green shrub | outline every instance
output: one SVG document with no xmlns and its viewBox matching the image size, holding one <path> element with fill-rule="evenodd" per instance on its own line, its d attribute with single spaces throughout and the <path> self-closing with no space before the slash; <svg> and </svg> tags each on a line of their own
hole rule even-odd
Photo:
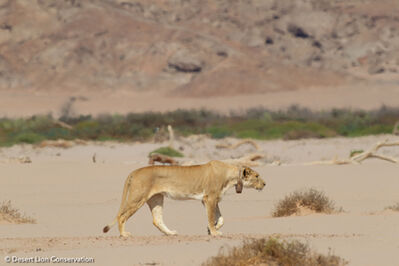
<svg viewBox="0 0 399 266">
<path fill-rule="evenodd" d="M 247 130 L 243 130 L 236 133 L 235 136 L 239 138 L 244 138 L 259 139 L 263 139 L 266 137 L 262 134 L 263 133 L 254 129 L 249 129 Z"/>
<path fill-rule="evenodd" d="M 66 129 L 57 124 L 51 115 L 35 116 L 27 118 L 16 119 L 0 118 L 0 146 L 11 145 L 17 143 L 35 143 L 44 139 L 73 139 L 77 138 L 99 140 L 107 139 L 124 140 L 146 140 L 152 137 L 155 129 L 172 125 L 177 135 L 203 134 L 208 133 L 214 138 L 222 138 L 230 136 L 241 138 L 266 139 L 286 139 L 323 138 L 337 136 L 361 136 L 373 134 L 391 133 L 393 125 L 399 120 L 399 108 L 391 108 L 385 107 L 372 111 L 354 111 L 347 109 L 334 109 L 330 111 L 315 112 L 308 109 L 296 106 L 292 106 L 286 110 L 272 111 L 262 108 L 249 109 L 245 112 L 233 112 L 229 115 L 221 115 L 212 111 L 200 110 L 179 110 L 163 113 L 158 112 L 132 113 L 125 115 L 102 115 L 95 117 L 88 115 L 75 116 L 69 115 L 61 117 L 59 120 L 73 126 L 72 130 Z"/>
<path fill-rule="evenodd" d="M 166 155 L 172 157 L 184 157 L 184 155 L 178 151 L 172 148 L 168 147 L 161 147 L 149 153 L 149 155 L 151 155 L 155 153 Z"/>
<path fill-rule="evenodd" d="M 14 142 L 18 143 L 22 143 L 33 144 L 43 141 L 45 138 L 42 136 L 38 134 L 31 132 L 23 132 L 25 133 L 20 133 L 14 137 Z"/>
<path fill-rule="evenodd" d="M 289 139 L 312 138 L 322 138 L 335 136 L 337 135 L 335 131 L 326 127 L 326 126 L 313 122 L 287 121 L 273 121 L 275 122 L 260 120 L 255 120 L 251 119 L 251 120 L 242 121 L 235 123 L 231 126 L 231 131 L 235 132 L 235 136 L 241 138 L 268 139 L 275 139 L 280 138 Z"/>
<path fill-rule="evenodd" d="M 76 124 L 73 129 L 74 133 L 78 138 L 91 139 L 97 139 L 101 133 L 101 129 L 100 124 L 98 121 L 92 120 L 88 120 L 86 121 L 82 121 Z"/>
<path fill-rule="evenodd" d="M 63 128 L 59 128 L 53 127 L 55 128 L 51 128 L 44 130 L 46 131 L 41 132 L 41 135 L 46 139 L 54 140 L 57 139 L 70 139 L 72 138 L 71 131 L 67 129 Z"/>
<path fill-rule="evenodd" d="M 207 133 L 209 133 L 212 137 L 213 138 L 219 139 L 222 138 L 229 136 L 230 136 L 234 133 L 231 132 L 233 131 L 228 128 L 224 126 L 213 126 L 209 128 L 208 127 Z"/>
<path fill-rule="evenodd" d="M 319 138 L 332 137 L 337 135 L 335 131 L 330 129 L 323 125 L 318 123 L 312 122 L 303 122 L 293 121 L 289 121 L 284 123 L 280 126 L 281 133 L 280 134 L 284 136 L 284 139 L 290 139 L 313 138 Z"/>
<path fill-rule="evenodd" d="M 149 128 L 143 128 L 139 130 L 137 136 L 135 136 L 141 139 L 148 139 L 153 135 L 153 131 Z"/>
<path fill-rule="evenodd" d="M 370 125 L 370 126 L 363 128 L 357 130 L 347 135 L 353 137 L 370 135 L 385 134 L 391 134 L 392 132 L 392 126 L 390 125 Z"/>
</svg>

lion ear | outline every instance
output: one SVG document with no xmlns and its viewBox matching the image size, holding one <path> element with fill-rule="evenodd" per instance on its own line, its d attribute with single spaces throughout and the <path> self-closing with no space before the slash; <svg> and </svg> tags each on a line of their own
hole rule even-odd
<svg viewBox="0 0 399 266">
<path fill-rule="evenodd" d="M 247 167 L 243 167 L 242 174 L 242 179 L 245 179 L 248 174 Z"/>
<path fill-rule="evenodd" d="M 239 170 L 239 179 L 243 179 L 244 175 L 245 167 L 240 167 Z"/>
<path fill-rule="evenodd" d="M 243 183 L 241 179 L 240 178 L 235 186 L 236 192 L 237 193 L 242 193 L 243 187 Z"/>
</svg>

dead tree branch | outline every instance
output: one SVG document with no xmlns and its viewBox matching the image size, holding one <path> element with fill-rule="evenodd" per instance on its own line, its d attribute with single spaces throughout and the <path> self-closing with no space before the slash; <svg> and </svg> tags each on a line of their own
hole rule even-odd
<svg viewBox="0 0 399 266">
<path fill-rule="evenodd" d="M 255 166 L 259 166 L 261 163 L 257 160 L 264 158 L 264 156 L 263 154 L 255 153 L 254 154 L 250 154 L 242 157 L 241 158 L 231 159 L 221 160 L 224 161 L 224 162 L 236 165 Z"/>
<path fill-rule="evenodd" d="M 377 154 L 378 150 L 383 147 L 399 146 L 399 141 L 397 142 L 388 142 L 388 139 L 382 142 L 379 142 L 373 147 L 367 151 L 359 153 L 355 155 L 348 159 L 340 160 L 336 158 L 332 160 L 326 161 L 317 161 L 304 164 L 307 165 L 318 165 L 322 164 L 333 165 L 354 164 L 359 164 L 365 160 L 369 158 L 375 158 L 388 161 L 394 163 L 399 163 L 399 159 Z"/>
<path fill-rule="evenodd" d="M 177 165 L 178 165 L 178 162 L 176 160 L 169 156 L 161 154 L 155 153 L 154 153 L 149 156 L 149 160 L 148 164 L 153 165 L 157 162 L 164 164 Z"/>
<path fill-rule="evenodd" d="M 172 148 L 173 148 L 174 140 L 174 133 L 173 129 L 171 125 L 168 125 L 167 127 L 169 134 L 169 147 Z"/>
<path fill-rule="evenodd" d="M 64 122 L 63 122 L 59 120 L 54 120 L 54 124 L 66 129 L 71 130 L 73 129 L 73 127 Z"/>
</svg>

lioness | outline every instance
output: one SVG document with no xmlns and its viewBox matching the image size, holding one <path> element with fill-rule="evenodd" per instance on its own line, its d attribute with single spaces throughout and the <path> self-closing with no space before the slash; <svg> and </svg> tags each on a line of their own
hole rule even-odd
<svg viewBox="0 0 399 266">
<path fill-rule="evenodd" d="M 247 167 L 240 167 L 232 165 L 219 161 L 211 161 L 203 165 L 183 166 L 151 166 L 140 168 L 132 172 L 127 178 L 125 182 L 120 209 L 115 220 L 103 228 L 103 233 L 108 232 L 112 226 L 118 222 L 120 235 L 124 237 L 131 235 L 130 233 L 125 231 L 125 223 L 146 201 L 152 213 L 153 219 L 153 224 L 162 232 L 167 235 L 177 235 L 176 231 L 171 230 L 164 224 L 162 214 L 164 196 L 179 200 L 190 199 L 197 199 L 202 201 L 206 208 L 208 219 L 208 232 L 214 236 L 221 235 L 218 229 L 223 226 L 223 220 L 219 208 L 218 203 L 225 192 L 233 186 L 236 186 L 236 192 L 241 193 L 243 186 L 262 190 L 266 183 L 260 178 L 257 172 Z"/>
</svg>

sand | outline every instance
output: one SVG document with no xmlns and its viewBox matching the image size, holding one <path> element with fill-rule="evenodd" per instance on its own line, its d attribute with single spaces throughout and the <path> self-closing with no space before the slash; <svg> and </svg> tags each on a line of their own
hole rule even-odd
<svg viewBox="0 0 399 266">
<path fill-rule="evenodd" d="M 395 140 L 393 136 L 386 135 L 350 139 L 340 138 L 319 140 L 281 141 L 259 141 L 260 151 L 266 155 L 263 165 L 255 168 L 268 183 L 262 192 L 246 189 L 240 194 L 235 194 L 233 189 L 228 191 L 220 205 L 225 221 L 222 237 L 211 237 L 207 235 L 205 210 L 199 201 L 182 201 L 166 200 L 164 218 L 169 228 L 177 230 L 180 235 L 172 237 L 163 236 L 152 224 L 152 220 L 148 206 L 143 206 L 127 223 L 127 229 L 134 235 L 127 239 L 119 238 L 116 226 L 107 234 L 102 234 L 102 228 L 114 218 L 119 207 L 124 180 L 131 171 L 146 164 L 148 152 L 164 144 L 146 143 L 90 143 L 66 149 L 50 147 L 38 148 L 28 145 L 0 148 L 0 201 L 11 200 L 13 206 L 37 220 L 37 224 L 0 224 L 0 265 L 6 264 L 3 258 L 9 256 L 20 259 L 33 257 L 43 261 L 54 256 L 58 258 L 93 258 L 96 265 L 199 265 L 211 256 L 216 255 L 221 247 L 239 245 L 244 239 L 276 236 L 286 239 L 298 239 L 309 244 L 313 250 L 325 253 L 331 252 L 349 261 L 351 265 L 396 265 L 399 260 L 399 213 L 383 209 L 399 201 L 398 190 L 399 184 L 398 165 L 373 159 L 367 160 L 361 165 L 324 165 L 306 166 L 302 163 L 318 160 L 347 157 L 351 148 L 367 148 L 376 142 L 389 138 Z M 294 190 L 312 187 L 321 190 L 346 211 L 338 214 L 312 214 L 303 216 L 272 218 L 271 213 L 276 203 L 286 195 Z M 217 141 L 207 139 L 190 147 L 179 140 L 175 145 L 183 148 L 188 160 L 201 161 L 218 158 L 225 159 L 253 152 L 253 147 L 244 145 L 235 151 L 214 148 Z M 399 147 L 383 148 L 380 153 L 399 158 Z M 9 159 L 28 155 L 32 162 L 24 164 Z M 269 165 L 276 157 L 282 162 L 281 166 Z M 94 152 L 97 156 L 96 164 L 91 161 Z"/>
<path fill-rule="evenodd" d="M 285 109 L 295 104 L 313 110 L 329 110 L 333 108 L 344 108 L 370 110 L 377 109 L 384 105 L 398 108 L 399 88 L 395 85 L 382 87 L 377 84 L 362 84 L 358 86 L 346 86 L 326 88 L 309 88 L 291 91 L 279 91 L 260 94 L 246 94 L 234 96 L 225 95 L 220 97 L 184 97 L 171 94 L 166 97 L 162 94 L 129 92 L 125 91 L 105 92 L 96 92 L 78 91 L 74 93 L 68 92 L 24 92 L 0 90 L 0 117 L 28 117 L 34 114 L 51 114 L 56 117 L 62 115 L 61 111 L 71 96 L 80 98 L 72 104 L 71 111 L 73 115 L 86 114 L 97 115 L 107 113 L 125 114 L 131 112 L 144 112 L 155 111 L 159 112 L 172 111 L 179 109 L 199 109 L 203 108 L 223 113 L 228 113 L 233 110 L 237 112 L 244 111 L 248 109 L 261 107 L 273 110 Z"/>
</svg>

